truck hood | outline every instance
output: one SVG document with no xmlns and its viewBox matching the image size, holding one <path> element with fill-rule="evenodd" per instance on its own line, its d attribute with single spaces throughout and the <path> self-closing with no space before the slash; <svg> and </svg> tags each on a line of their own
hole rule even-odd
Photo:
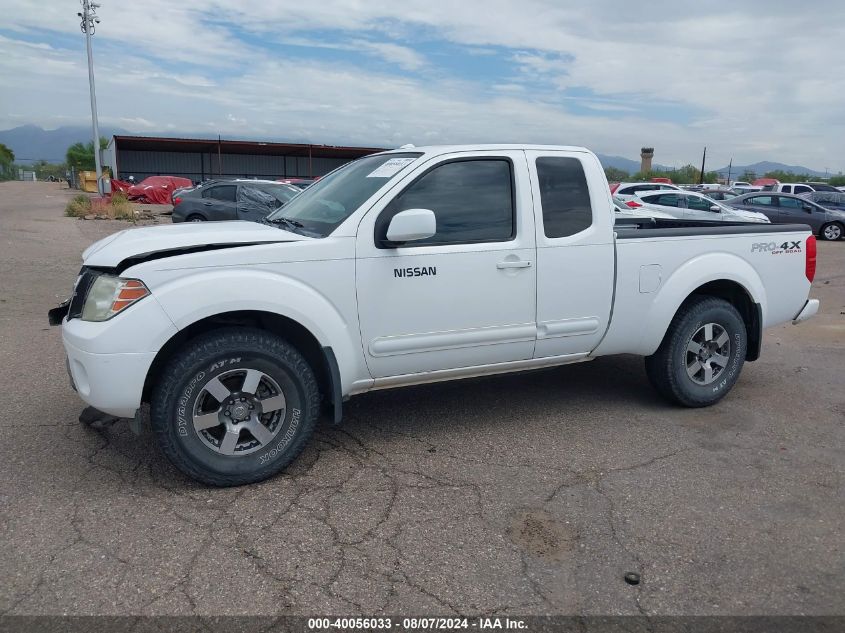
<svg viewBox="0 0 845 633">
<path fill-rule="evenodd" d="M 314 239 L 272 226 L 244 221 L 229 221 L 225 222 L 185 223 L 138 228 L 121 231 L 96 242 L 82 253 L 83 265 L 101 267 L 117 267 L 124 261 L 175 255 L 185 252 L 196 252 L 206 249 L 211 250 L 241 245 L 301 241 Z"/>
</svg>

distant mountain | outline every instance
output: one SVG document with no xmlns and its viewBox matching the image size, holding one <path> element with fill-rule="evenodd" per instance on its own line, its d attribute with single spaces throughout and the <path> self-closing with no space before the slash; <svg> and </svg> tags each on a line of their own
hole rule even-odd
<svg viewBox="0 0 845 633">
<path fill-rule="evenodd" d="M 740 175 L 746 171 L 753 172 L 758 178 L 763 176 L 766 172 L 777 171 L 791 172 L 797 175 L 802 175 L 806 174 L 815 177 L 826 177 L 825 173 L 802 166 L 789 165 L 776 162 L 766 161 L 762 161 L 754 164 L 743 166 L 735 165 L 731 166 L 730 173 L 732 180 L 738 179 Z M 716 170 L 722 177 L 727 177 L 729 171 L 727 165 L 723 168 Z"/>
<path fill-rule="evenodd" d="M 6 145 L 14 152 L 17 162 L 25 164 L 40 160 L 44 160 L 54 163 L 64 162 L 67 148 L 77 142 L 89 143 L 92 139 L 92 132 L 90 126 L 66 126 L 51 130 L 47 130 L 35 125 L 28 124 L 0 132 L 0 142 Z M 115 134 L 129 134 L 120 128 L 100 127 L 100 136 L 108 138 Z"/>
</svg>

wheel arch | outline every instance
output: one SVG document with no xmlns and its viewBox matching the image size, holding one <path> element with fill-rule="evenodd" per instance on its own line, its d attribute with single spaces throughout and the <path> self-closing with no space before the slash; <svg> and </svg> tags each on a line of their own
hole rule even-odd
<svg viewBox="0 0 845 633">
<path fill-rule="evenodd" d="M 295 346 L 314 370 L 320 392 L 333 406 L 335 422 L 339 422 L 342 404 L 341 389 L 337 360 L 331 347 L 324 347 L 312 332 L 292 318 L 271 312 L 256 310 L 236 310 L 212 315 L 202 318 L 179 330 L 159 349 L 147 373 L 142 393 L 142 402 L 149 402 L 154 385 L 169 359 L 180 349 L 191 340 L 212 331 L 229 327 L 252 327 L 273 333 Z"/>
<path fill-rule="evenodd" d="M 677 312 L 688 302 L 699 296 L 708 296 L 723 299 L 735 307 L 742 317 L 747 332 L 748 342 L 745 361 L 754 361 L 759 358 L 762 341 L 762 306 L 755 301 L 747 289 L 738 282 L 728 279 L 720 279 L 703 284 L 691 292 L 678 308 Z"/>
<path fill-rule="evenodd" d="M 748 337 L 748 349 L 746 360 L 753 361 L 759 357 L 762 338 L 763 318 L 767 306 L 765 288 L 758 273 L 748 262 L 737 256 L 724 253 L 712 253 L 687 261 L 669 278 L 659 292 L 646 319 L 647 326 L 641 342 L 644 355 L 653 354 L 663 340 L 674 317 L 685 304 L 696 296 L 711 296 L 723 299 L 732 304 L 740 313 L 746 326 Z"/>
</svg>

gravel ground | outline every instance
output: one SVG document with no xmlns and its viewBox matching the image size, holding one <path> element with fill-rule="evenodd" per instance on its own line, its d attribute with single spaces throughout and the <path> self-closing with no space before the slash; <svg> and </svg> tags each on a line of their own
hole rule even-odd
<svg viewBox="0 0 845 633">
<path fill-rule="evenodd" d="M 648 387 L 640 358 L 624 356 L 538 372 L 372 393 L 351 399 L 340 429 L 323 422 L 310 447 L 286 474 L 258 485 L 222 490 L 205 488 L 179 475 L 158 452 L 149 434 L 136 438 L 122 421 L 101 429 L 84 428 L 77 419 L 84 405 L 68 386 L 59 329 L 48 327 L 45 312 L 68 294 L 79 267 L 81 250 L 96 239 L 128 225 L 114 221 L 82 221 L 61 217 L 68 192 L 55 183 L 0 183 L 0 385 L 0 476 L 6 483 L 0 490 L 0 614 L 723 614 L 843 614 L 845 583 L 843 476 L 845 401 L 845 243 L 819 243 L 819 269 L 811 295 L 822 300 L 822 314 L 805 324 L 768 329 L 761 360 L 747 365 L 731 396 L 706 411 L 669 407 Z M 622 580 L 627 571 L 640 572 L 643 582 L 633 587 Z"/>
</svg>

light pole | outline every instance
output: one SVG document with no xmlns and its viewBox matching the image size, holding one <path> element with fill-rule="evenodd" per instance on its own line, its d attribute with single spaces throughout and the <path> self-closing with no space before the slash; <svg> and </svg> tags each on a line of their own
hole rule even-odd
<svg viewBox="0 0 845 633">
<path fill-rule="evenodd" d="M 85 34 L 87 53 L 90 98 L 92 115 L 92 127 L 96 176 L 98 194 L 103 196 L 102 170 L 100 156 L 100 145 L 95 88 L 93 64 L 93 57 L 91 39 L 95 32 L 95 24 L 100 24 L 100 19 L 96 16 L 96 11 L 101 5 L 89 0 L 80 0 L 84 11 L 77 14 L 81 19 L 81 30 Z"/>
</svg>

